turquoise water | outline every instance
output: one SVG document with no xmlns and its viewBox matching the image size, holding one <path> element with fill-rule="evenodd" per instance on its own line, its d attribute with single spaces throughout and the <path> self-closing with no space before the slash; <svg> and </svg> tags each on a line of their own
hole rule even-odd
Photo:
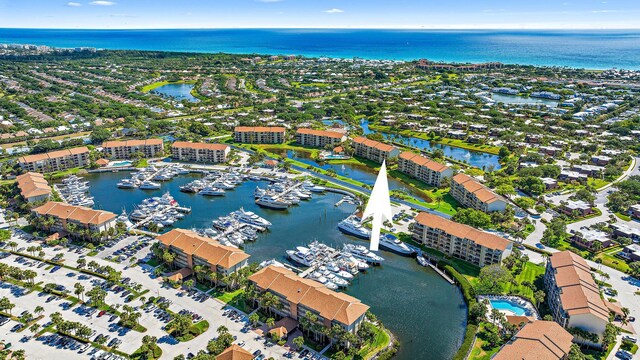
<svg viewBox="0 0 640 360">
<path fill-rule="evenodd" d="M 285 54 L 347 58 L 410 60 L 425 58 L 433 60 L 451 62 L 482 62 L 497 61 L 509 64 L 520 64 L 546 66 L 563 66 L 594 69 L 620 68 L 640 69 L 640 30 L 392 30 L 336 29 L 243 29 L 119 30 L 25 29 L 0 29 L 0 43 L 24 43 L 62 47 L 75 47 L 84 46 L 108 49 L 177 51 L 179 52 Z"/>
<path fill-rule="evenodd" d="M 491 306 L 496 309 L 499 310 L 505 310 L 510 311 L 519 316 L 521 316 L 526 315 L 527 311 L 528 310 L 524 308 L 509 301 L 503 300 L 490 300 Z"/>
<path fill-rule="evenodd" d="M 472 151 L 465 149 L 439 144 L 432 144 L 427 140 L 382 132 L 383 138 L 415 148 L 427 151 L 432 151 L 436 149 L 442 149 L 446 157 L 467 163 L 472 166 L 485 170 L 492 168 L 496 170 L 501 168 L 498 156 L 485 153 Z M 360 124 L 365 135 L 378 132 L 369 128 L 368 121 L 363 119 Z"/>
<path fill-rule="evenodd" d="M 151 93 L 162 95 L 166 97 L 172 98 L 176 100 L 187 100 L 191 102 L 195 102 L 199 101 L 191 93 L 195 85 L 191 84 L 175 84 L 167 84 L 154 89 Z"/>
<path fill-rule="evenodd" d="M 114 163 L 111 165 L 117 167 L 122 167 L 131 165 L 133 163 L 130 161 L 122 161 Z"/>
<path fill-rule="evenodd" d="M 344 204 L 338 207 L 333 206 L 343 197 L 337 194 L 314 195 L 312 200 L 302 202 L 297 206 L 281 211 L 260 208 L 253 202 L 253 192 L 256 186 L 266 187 L 266 183 L 249 181 L 226 193 L 224 197 L 214 198 L 179 192 L 179 186 L 194 180 L 197 176 L 179 176 L 168 182 L 163 182 L 161 190 L 145 191 L 134 189 L 118 189 L 115 184 L 123 178 L 129 177 L 129 172 L 91 174 L 86 177 L 90 184 L 90 194 L 95 197 L 96 208 L 120 213 L 124 207 L 129 212 L 146 197 L 159 196 L 168 190 L 181 205 L 192 207 L 192 212 L 176 223 L 175 227 L 186 228 L 210 226 L 212 220 L 243 207 L 269 220 L 273 225 L 269 231 L 260 235 L 256 242 L 247 244 L 245 251 L 251 255 L 251 261 L 258 262 L 274 258 L 285 262 L 284 251 L 316 240 L 338 247 L 347 242 L 356 242 L 366 245 L 365 241 L 345 236 L 337 228 L 337 224 L 355 210 L 354 205 Z M 371 311 L 398 337 L 402 345 L 396 359 L 402 360 L 419 359 L 447 360 L 451 358 L 461 344 L 466 324 L 466 307 L 459 289 L 451 285 L 430 269 L 422 267 L 412 258 L 403 257 L 390 252 L 380 252 L 387 259 L 383 265 L 358 276 L 346 290 L 347 293 L 360 299 L 371 307 Z"/>
</svg>

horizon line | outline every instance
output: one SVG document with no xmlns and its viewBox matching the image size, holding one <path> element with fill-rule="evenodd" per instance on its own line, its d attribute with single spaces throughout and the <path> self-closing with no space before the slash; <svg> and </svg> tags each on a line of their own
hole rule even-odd
<svg viewBox="0 0 640 360">
<path fill-rule="evenodd" d="M 13 30 L 17 29 L 24 30 L 74 30 L 78 31 L 87 30 L 100 31 L 104 30 L 109 31 L 142 30 L 414 30 L 437 31 L 469 31 L 492 30 L 527 31 L 595 31 L 620 30 L 625 30 L 640 31 L 640 27 L 615 27 L 583 28 L 579 27 L 573 28 L 533 27 L 442 27 L 406 26 L 404 27 L 165 27 L 111 28 L 90 28 L 46 27 L 0 27 L 0 30 Z"/>
</svg>

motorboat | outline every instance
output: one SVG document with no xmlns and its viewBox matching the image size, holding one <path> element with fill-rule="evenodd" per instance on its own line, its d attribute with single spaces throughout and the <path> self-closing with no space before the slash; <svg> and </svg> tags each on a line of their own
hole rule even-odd
<svg viewBox="0 0 640 360">
<path fill-rule="evenodd" d="M 341 221 L 338 225 L 338 229 L 342 232 L 349 235 L 364 239 L 369 239 L 371 235 L 371 231 L 363 226 L 356 220 L 351 216 Z"/>
<path fill-rule="evenodd" d="M 140 184 L 139 189 L 144 190 L 156 190 L 161 188 L 161 184 L 160 184 L 148 180 L 144 181 Z"/>
<path fill-rule="evenodd" d="M 359 245 L 349 244 L 345 244 L 344 249 L 355 257 L 362 260 L 372 264 L 377 265 L 384 261 L 384 258 L 370 251 L 365 246 Z"/>
<path fill-rule="evenodd" d="M 427 260 L 422 256 L 417 256 L 416 258 L 418 263 L 422 266 L 428 266 L 428 260 Z"/>
<path fill-rule="evenodd" d="M 224 196 L 225 192 L 225 190 L 219 188 L 213 187 L 205 187 L 198 192 L 199 195 L 208 196 Z"/>
<path fill-rule="evenodd" d="M 295 262 L 308 267 L 312 266 L 314 262 L 314 256 L 309 249 L 305 247 L 300 246 L 293 250 L 287 250 L 286 252 L 289 258 L 290 259 Z"/>
<path fill-rule="evenodd" d="M 233 212 L 232 215 L 238 220 L 245 223 L 262 227 L 268 227 L 272 225 L 269 221 L 265 219 L 250 211 L 245 211 L 242 207 L 237 211 Z"/>
<path fill-rule="evenodd" d="M 406 244 L 398 239 L 398 238 L 391 234 L 382 234 L 380 237 L 379 246 L 383 249 L 400 254 L 401 255 L 410 256 L 416 252 Z"/>
<path fill-rule="evenodd" d="M 257 205 L 267 208 L 279 210 L 283 210 L 288 208 L 292 204 L 288 202 L 281 200 L 269 195 L 264 195 L 259 198 L 255 201 Z"/>
</svg>

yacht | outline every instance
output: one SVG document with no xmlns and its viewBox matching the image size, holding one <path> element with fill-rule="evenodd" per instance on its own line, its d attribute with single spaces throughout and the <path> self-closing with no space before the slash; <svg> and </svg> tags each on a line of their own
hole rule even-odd
<svg viewBox="0 0 640 360">
<path fill-rule="evenodd" d="M 206 187 L 204 188 L 198 192 L 199 195 L 210 196 L 222 196 L 225 194 L 225 190 L 219 188 L 213 187 Z"/>
<path fill-rule="evenodd" d="M 144 190 L 156 190 L 161 188 L 161 184 L 150 181 L 146 180 L 148 181 L 144 181 L 140 184 L 139 189 Z"/>
<path fill-rule="evenodd" d="M 272 196 L 268 195 L 264 195 L 259 198 L 255 201 L 258 206 L 274 209 L 281 210 L 287 209 L 291 204 L 291 203 L 275 198 Z"/>
<path fill-rule="evenodd" d="M 286 252 L 289 258 L 293 261 L 300 264 L 308 267 L 312 266 L 314 261 L 314 257 L 310 250 L 305 247 L 299 246 L 294 250 L 287 250 Z"/>
<path fill-rule="evenodd" d="M 238 220 L 245 223 L 262 227 L 268 227 L 272 225 L 269 221 L 265 219 L 250 211 L 245 211 L 242 207 L 237 211 L 233 212 L 232 215 Z"/>
<path fill-rule="evenodd" d="M 345 244 L 344 249 L 355 257 L 362 260 L 372 264 L 377 265 L 384 261 L 384 258 L 368 250 L 365 246 L 359 245 L 349 244 Z"/>
<path fill-rule="evenodd" d="M 256 187 L 255 191 L 254 192 L 254 196 L 256 199 L 261 197 L 265 195 L 266 195 L 266 190 L 262 189 L 263 188 Z"/>
<path fill-rule="evenodd" d="M 122 179 L 121 181 L 117 183 L 117 187 L 120 188 L 125 189 L 136 188 L 139 186 L 138 185 L 137 181 L 130 179 Z"/>
<path fill-rule="evenodd" d="M 346 288 L 349 284 L 349 282 L 333 273 L 329 272 L 324 276 L 328 279 L 327 280 L 335 284 L 339 287 L 342 288 Z"/>
<path fill-rule="evenodd" d="M 380 236 L 379 243 L 380 247 L 389 251 L 397 253 L 401 255 L 410 256 L 416 252 L 408 246 L 403 242 L 398 239 L 394 235 L 388 234 L 384 234 Z"/>
<path fill-rule="evenodd" d="M 358 259 L 348 252 L 343 252 L 341 255 L 344 260 L 345 261 L 349 264 L 353 264 L 357 270 L 361 271 L 365 271 L 371 267 L 364 261 Z"/>
<path fill-rule="evenodd" d="M 348 217 L 348 218 L 342 221 L 338 225 L 338 229 L 342 232 L 349 235 L 364 239 L 369 239 L 371 235 L 371 231 L 363 226 L 356 220 L 352 217 Z"/>
</svg>

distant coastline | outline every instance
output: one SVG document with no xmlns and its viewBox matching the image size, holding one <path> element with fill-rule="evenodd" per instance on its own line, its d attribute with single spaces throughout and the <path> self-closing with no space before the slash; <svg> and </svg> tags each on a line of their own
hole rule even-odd
<svg viewBox="0 0 640 360">
<path fill-rule="evenodd" d="M 157 51 L 243 54 L 250 53 L 281 55 L 292 54 L 313 57 L 354 58 L 389 60 L 414 60 L 423 58 L 445 62 L 472 63 L 496 61 L 509 64 L 597 69 L 618 68 L 640 70 L 640 30 L 431 30 L 409 29 L 170 29 L 110 30 L 36 29 L 0 29 L 0 43 L 14 43 L 44 45 L 58 47 L 92 47 L 114 50 L 153 50 Z"/>
</svg>

